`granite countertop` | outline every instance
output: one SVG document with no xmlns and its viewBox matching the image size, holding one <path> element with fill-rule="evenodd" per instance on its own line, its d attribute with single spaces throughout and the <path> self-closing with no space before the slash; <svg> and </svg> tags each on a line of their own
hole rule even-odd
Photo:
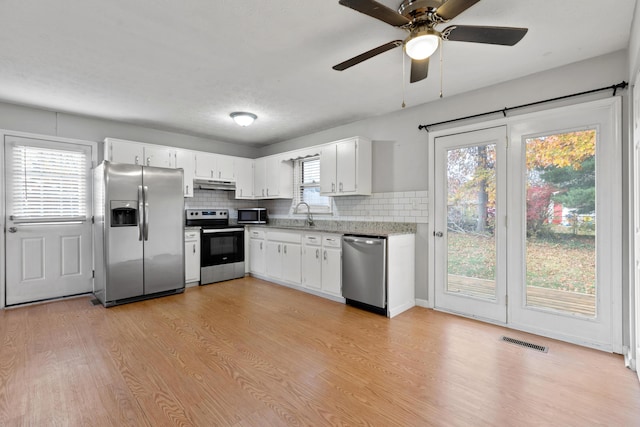
<svg viewBox="0 0 640 427">
<path fill-rule="evenodd" d="M 385 236 L 405 234 L 416 234 L 416 223 L 373 222 L 359 221 L 328 221 L 324 220 L 316 221 L 313 227 L 306 226 L 306 220 L 294 219 L 282 219 L 276 218 L 270 220 L 269 224 L 251 225 L 251 228 L 255 226 L 260 227 L 286 229 L 309 232 L 326 232 L 340 234 L 352 234 L 378 236 Z"/>
</svg>

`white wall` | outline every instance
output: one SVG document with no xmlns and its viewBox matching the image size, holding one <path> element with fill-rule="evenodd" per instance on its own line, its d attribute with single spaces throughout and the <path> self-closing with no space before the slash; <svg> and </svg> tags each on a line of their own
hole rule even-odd
<svg viewBox="0 0 640 427">
<path fill-rule="evenodd" d="M 635 260 L 639 258 L 637 252 L 640 248 L 634 248 L 631 240 L 628 245 L 629 249 L 628 259 L 629 263 L 628 273 L 629 293 L 629 305 L 628 303 L 629 317 L 628 325 L 629 331 L 629 343 L 628 341 L 629 352 L 625 356 L 630 367 L 635 367 L 640 378 L 640 363 L 637 362 L 640 355 L 640 300 L 639 296 L 640 290 L 637 286 L 638 280 L 636 276 Z M 631 85 L 638 85 L 640 82 L 636 80 L 640 66 L 640 7 L 636 1 L 629 42 L 629 58 L 628 62 L 630 81 Z M 633 134 L 634 130 L 630 119 L 628 128 L 629 148 L 626 159 L 628 159 L 627 166 L 629 171 L 639 168 L 640 165 L 634 165 L 634 159 L 632 142 L 638 140 L 638 135 Z M 638 192 L 635 188 L 638 184 L 629 178 L 628 194 L 632 195 Z M 630 223 L 632 218 L 634 218 L 633 203 L 630 203 L 627 223 Z M 633 224 L 629 224 L 629 229 L 633 231 Z M 630 117 L 635 113 L 631 110 Z M 631 231 L 626 235 L 631 236 Z M 629 102 L 630 108 L 633 102 Z M 631 172 L 628 176 L 634 176 Z"/>
<path fill-rule="evenodd" d="M 199 137 L 160 130 L 132 124 L 56 112 L 4 103 L 0 103 L 0 129 L 93 141 L 101 143 L 105 137 L 110 137 L 155 144 L 165 145 L 202 151 L 252 158 L 256 157 L 257 149 L 251 146 L 227 143 Z"/>
<path fill-rule="evenodd" d="M 634 12 L 634 16 L 632 21 L 628 52 L 629 54 L 628 64 L 629 68 L 629 76 L 634 77 L 640 67 L 640 8 L 637 2 Z"/>
<path fill-rule="evenodd" d="M 373 141 L 373 192 L 427 191 L 427 154 L 428 132 L 418 129 L 418 125 L 438 122 L 538 101 L 609 86 L 629 80 L 627 50 L 616 52 L 464 94 L 449 97 L 387 115 L 371 118 L 271 145 L 259 150 L 259 156 L 269 155 L 333 141 L 357 135 L 369 138 Z M 428 300 L 426 263 L 427 257 L 427 225 L 419 224 L 417 237 L 416 260 L 416 298 L 423 300 Z M 593 95 L 544 105 L 540 107 L 513 111 L 510 115 L 611 96 L 610 91 Z M 626 126 L 628 111 L 626 111 L 623 126 Z M 618 92 L 626 98 L 626 90 Z M 624 295 L 628 294 L 626 281 Z M 628 110 L 626 103 L 623 109 Z"/>
</svg>

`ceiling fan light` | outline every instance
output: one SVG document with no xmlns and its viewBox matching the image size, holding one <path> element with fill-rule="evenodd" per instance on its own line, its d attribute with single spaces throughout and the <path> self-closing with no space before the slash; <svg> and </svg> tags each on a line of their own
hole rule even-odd
<svg viewBox="0 0 640 427">
<path fill-rule="evenodd" d="M 422 60 L 431 56 L 438 48 L 440 38 L 432 32 L 424 31 L 425 32 L 420 32 L 415 35 L 410 36 L 405 43 L 405 50 L 408 56 L 416 60 Z"/>
<path fill-rule="evenodd" d="M 250 125 L 258 118 L 255 114 L 247 112 L 234 112 L 230 114 L 230 116 L 238 125 L 245 127 Z"/>
</svg>

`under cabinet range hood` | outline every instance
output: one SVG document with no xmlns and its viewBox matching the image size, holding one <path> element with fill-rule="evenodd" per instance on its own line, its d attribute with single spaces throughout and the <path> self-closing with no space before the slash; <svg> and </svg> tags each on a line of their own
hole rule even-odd
<svg viewBox="0 0 640 427">
<path fill-rule="evenodd" d="M 232 181 L 225 181 L 209 179 L 194 179 L 194 188 L 206 190 L 219 190 L 236 191 L 236 183 Z"/>
</svg>

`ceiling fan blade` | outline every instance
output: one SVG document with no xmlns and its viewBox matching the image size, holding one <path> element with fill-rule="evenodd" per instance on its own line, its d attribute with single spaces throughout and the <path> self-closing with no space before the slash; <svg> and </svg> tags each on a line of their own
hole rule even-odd
<svg viewBox="0 0 640 427">
<path fill-rule="evenodd" d="M 410 83 L 414 83 L 427 78 L 428 74 L 429 62 L 429 58 L 427 58 L 422 60 L 418 60 L 412 59 L 411 66 Z"/>
<path fill-rule="evenodd" d="M 409 19 L 401 15 L 394 10 L 373 0 L 339 0 L 339 4 L 345 6 L 394 26 L 400 27 L 411 22 Z"/>
<path fill-rule="evenodd" d="M 396 40 L 375 48 L 368 51 L 343 62 L 332 67 L 334 70 L 341 71 L 351 67 L 371 58 L 394 48 L 402 45 L 402 40 Z"/>
<path fill-rule="evenodd" d="M 438 8 L 435 13 L 436 15 L 446 21 L 450 20 L 454 18 L 481 0 L 446 0 L 445 3 Z"/>
<path fill-rule="evenodd" d="M 455 25 L 445 28 L 442 32 L 442 36 L 443 40 L 470 42 L 501 45 L 512 46 L 519 42 L 527 32 L 528 28 L 481 26 Z"/>
</svg>

